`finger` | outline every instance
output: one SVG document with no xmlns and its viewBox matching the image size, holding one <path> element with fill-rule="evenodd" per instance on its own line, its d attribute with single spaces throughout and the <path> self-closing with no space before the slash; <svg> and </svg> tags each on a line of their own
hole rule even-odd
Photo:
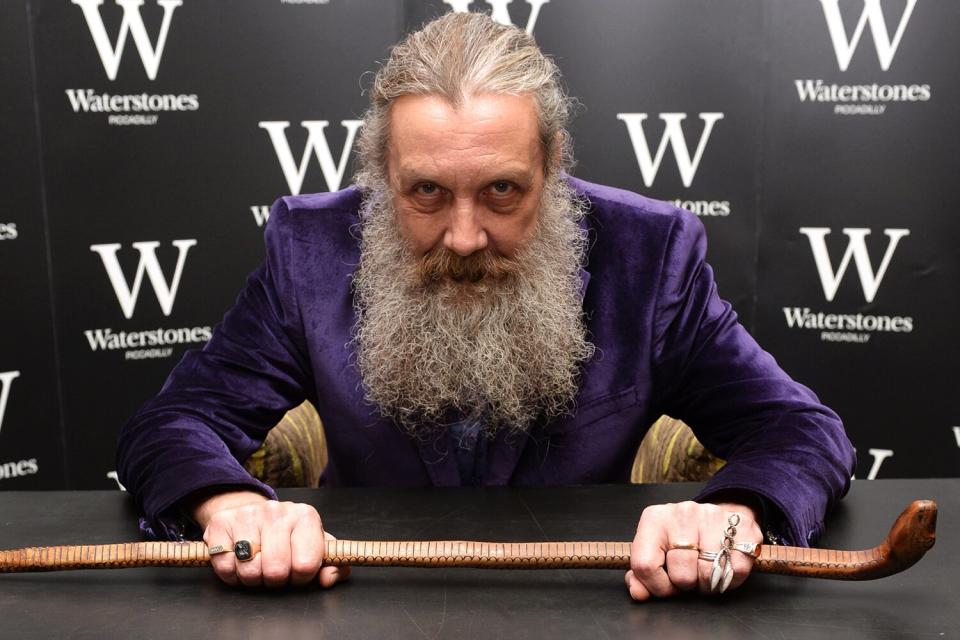
<svg viewBox="0 0 960 640">
<path fill-rule="evenodd" d="M 290 579 L 291 584 L 299 586 L 307 584 L 312 581 L 319 571 L 323 557 L 323 532 L 320 518 L 315 509 L 307 505 L 298 505 L 304 508 L 299 513 L 293 530 L 290 536 L 291 550 Z"/>
<path fill-rule="evenodd" d="M 259 556 L 262 581 L 265 586 L 274 588 L 284 586 L 289 578 L 291 567 L 291 530 L 293 523 L 289 517 L 280 516 L 266 520 L 261 526 L 261 552 Z M 276 504 L 276 510 L 280 510 L 281 505 Z"/>
<path fill-rule="evenodd" d="M 732 589 L 736 588 L 743 584 L 749 576 L 755 563 L 755 558 L 748 554 L 737 551 L 734 551 L 732 555 L 734 569 L 736 573 L 730 587 Z M 738 529 L 737 542 L 758 543 L 763 543 L 763 534 L 759 525 L 750 518 L 750 521 L 742 524 Z"/>
<path fill-rule="evenodd" d="M 241 584 L 247 587 L 257 587 L 263 585 L 261 561 L 263 553 L 255 553 L 251 559 L 247 561 L 235 560 L 235 570 L 237 578 Z M 255 547 L 261 544 L 261 535 L 258 527 L 254 525 L 247 525 L 243 526 L 237 526 L 234 541 L 244 540 L 248 541 Z"/>
<path fill-rule="evenodd" d="M 691 591 L 696 589 L 699 582 L 698 550 L 675 549 L 668 551 L 666 559 L 666 568 L 668 577 L 671 583 L 680 591 Z"/>
<path fill-rule="evenodd" d="M 692 545 L 698 548 L 700 543 L 699 516 L 699 504 L 692 502 L 684 502 L 676 505 L 673 522 L 669 531 L 669 541 L 665 567 L 670 582 L 678 589 L 684 591 L 690 591 L 696 589 L 699 581 L 698 554 L 697 549 L 669 549 L 674 545 Z"/>
<path fill-rule="evenodd" d="M 714 504 L 701 504 L 700 523 L 700 529 L 701 551 L 717 552 L 723 548 L 724 540 L 724 532 L 727 526 L 725 512 Z M 705 595 L 718 595 L 717 591 L 711 590 L 711 580 L 714 569 L 719 563 L 708 560 L 698 560 L 698 592 Z"/>
<path fill-rule="evenodd" d="M 671 582 L 665 570 L 666 550 L 668 542 L 667 527 L 672 509 L 669 505 L 657 505 L 645 508 L 638 525 L 637 534 L 631 546 L 631 570 L 650 594 L 659 597 L 666 597 L 677 594 L 678 590 Z"/>
<path fill-rule="evenodd" d="M 744 583 L 749 576 L 753 566 L 753 558 L 747 554 L 737 551 L 732 551 L 731 559 L 735 574 L 727 591 L 737 588 Z"/>
<path fill-rule="evenodd" d="M 637 577 L 633 574 L 632 570 L 628 570 L 625 575 L 625 583 L 628 589 L 631 598 L 636 601 L 641 602 L 645 601 L 651 598 L 651 594 Z"/>
<path fill-rule="evenodd" d="M 337 566 L 325 566 L 320 569 L 318 579 L 320 585 L 325 588 L 329 588 L 335 585 L 337 582 L 346 577 L 344 573 L 343 569 L 347 569 L 346 574 L 350 573 L 347 567 L 342 569 Z"/>
<path fill-rule="evenodd" d="M 215 554 L 211 556 L 211 565 L 218 578 L 228 585 L 235 586 L 239 584 L 235 567 L 235 558 L 232 552 Z M 204 532 L 203 539 L 208 548 L 222 546 L 226 549 L 232 549 L 232 538 L 227 528 L 216 519 L 212 519 Z"/>
<path fill-rule="evenodd" d="M 748 557 L 745 562 L 743 559 L 737 559 L 737 555 L 744 555 L 739 552 L 733 551 L 730 557 L 730 564 L 734 573 L 730 583 L 723 593 L 728 592 L 740 586 L 748 577 L 752 568 L 752 562 Z M 711 590 L 711 581 L 713 570 L 717 563 L 711 561 L 699 560 L 700 570 L 700 580 L 698 589 L 701 594 L 707 594 L 720 595 L 719 587 L 715 592 Z"/>
<path fill-rule="evenodd" d="M 710 583 L 711 572 L 712 572 L 714 566 L 712 561 L 698 559 L 698 575 L 697 590 L 700 594 L 707 595 L 711 594 Z"/>
<path fill-rule="evenodd" d="M 713 544 L 706 542 L 700 546 L 703 550 L 718 551 L 724 544 L 724 533 L 730 525 L 728 519 L 732 511 L 713 505 L 701 505 L 706 511 L 703 521 L 704 525 L 701 529 L 701 540 L 714 540 Z M 746 554 L 733 550 L 729 556 L 729 565 L 733 571 L 733 576 L 729 585 L 725 591 L 729 591 L 738 587 L 746 580 L 752 569 L 753 559 Z M 738 542 L 761 542 L 762 532 L 749 513 L 736 512 L 739 518 L 734 539 Z M 717 563 L 709 561 L 699 561 L 700 576 L 699 591 L 705 594 L 711 593 L 710 585 L 713 571 Z"/>
</svg>

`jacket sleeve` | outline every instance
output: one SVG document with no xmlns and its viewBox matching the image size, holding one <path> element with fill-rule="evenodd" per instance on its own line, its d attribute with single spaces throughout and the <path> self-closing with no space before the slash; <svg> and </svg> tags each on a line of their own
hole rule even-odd
<svg viewBox="0 0 960 640">
<path fill-rule="evenodd" d="M 730 305 L 719 298 L 711 267 L 705 262 L 706 240 L 702 224 L 693 215 L 683 212 L 672 228 L 662 271 L 661 287 L 658 295 L 653 340 L 657 385 L 663 412 L 686 422 L 709 451 L 728 461 L 695 499 L 704 500 L 721 493 L 749 491 L 774 507 L 774 525 L 788 544 L 807 546 L 821 534 L 825 515 L 848 490 L 856 456 L 837 415 L 821 403 L 811 390 L 792 380 L 744 329 Z"/>
<path fill-rule="evenodd" d="M 117 465 L 120 482 L 131 492 L 142 511 L 141 530 L 154 537 L 179 538 L 183 531 L 178 501 L 195 490 L 216 485 L 247 488 L 276 498 L 271 488 L 250 476 L 240 463 L 260 447 L 267 434 L 289 408 L 301 403 L 313 386 L 295 289 L 290 276 L 290 266 L 295 259 L 289 225 L 283 224 L 288 213 L 281 199 L 274 204 L 265 233 L 266 259 L 250 276 L 234 307 L 226 315 L 202 350 L 188 351 L 169 376 L 158 395 L 143 406 L 122 429 L 118 438 Z"/>
</svg>

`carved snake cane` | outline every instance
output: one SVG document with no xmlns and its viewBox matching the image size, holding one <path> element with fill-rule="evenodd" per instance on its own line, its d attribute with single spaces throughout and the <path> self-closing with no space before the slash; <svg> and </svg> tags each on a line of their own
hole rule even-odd
<svg viewBox="0 0 960 640">
<path fill-rule="evenodd" d="M 544 569 L 551 568 L 571 568 L 630 569 L 631 542 L 542 542 L 508 543 L 460 541 L 371 541 L 327 540 L 325 550 L 324 565 L 493 568 Z M 754 570 L 766 573 L 844 580 L 864 580 L 880 578 L 900 572 L 915 564 L 934 543 L 937 514 L 936 502 L 918 499 L 910 504 L 897 519 L 885 540 L 874 548 L 858 551 L 847 551 L 768 545 L 759 545 Z M 0 573 L 78 569 L 100 569 L 154 566 L 201 566 L 210 564 L 208 549 L 203 542 L 134 542 L 120 544 L 35 547 L 0 552 Z"/>
</svg>

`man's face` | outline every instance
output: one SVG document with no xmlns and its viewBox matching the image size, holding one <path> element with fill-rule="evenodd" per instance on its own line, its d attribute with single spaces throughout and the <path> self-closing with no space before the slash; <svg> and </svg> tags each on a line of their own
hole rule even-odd
<svg viewBox="0 0 960 640">
<path fill-rule="evenodd" d="M 512 258 L 527 245 L 535 232 L 544 182 L 543 160 L 534 100 L 530 95 L 520 96 L 484 94 L 470 98 L 457 109 L 442 97 L 409 95 L 398 98 L 391 108 L 390 139 L 387 161 L 390 186 L 400 232 L 417 259 L 446 250 L 464 258 L 481 251 L 493 257 Z"/>
<path fill-rule="evenodd" d="M 354 330 L 357 358 L 367 399 L 411 431 L 442 426 L 455 413 L 478 416 L 491 434 L 499 428 L 528 429 L 539 415 L 555 416 L 568 410 L 577 391 L 580 364 L 592 357 L 593 345 L 587 340 L 583 321 L 580 270 L 587 240 L 578 222 L 584 206 L 559 170 L 545 175 L 533 98 L 483 94 L 455 109 L 441 97 L 403 96 L 392 104 L 386 182 L 378 175 L 367 191 L 361 212 L 362 230 L 360 262 L 353 280 L 358 317 Z"/>
</svg>

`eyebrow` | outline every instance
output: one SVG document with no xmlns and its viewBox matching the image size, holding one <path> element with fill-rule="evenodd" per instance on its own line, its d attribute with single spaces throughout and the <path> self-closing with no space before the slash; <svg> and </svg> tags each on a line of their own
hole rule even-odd
<svg viewBox="0 0 960 640">
<path fill-rule="evenodd" d="M 501 180 L 523 183 L 532 183 L 534 173 L 533 168 L 528 170 L 507 165 L 502 168 L 497 168 L 489 172 L 486 182 L 495 182 Z M 404 184 L 415 182 L 443 182 L 434 178 L 435 172 L 430 170 L 422 170 L 417 167 L 408 165 L 399 167 L 397 172 L 399 180 Z"/>
</svg>

